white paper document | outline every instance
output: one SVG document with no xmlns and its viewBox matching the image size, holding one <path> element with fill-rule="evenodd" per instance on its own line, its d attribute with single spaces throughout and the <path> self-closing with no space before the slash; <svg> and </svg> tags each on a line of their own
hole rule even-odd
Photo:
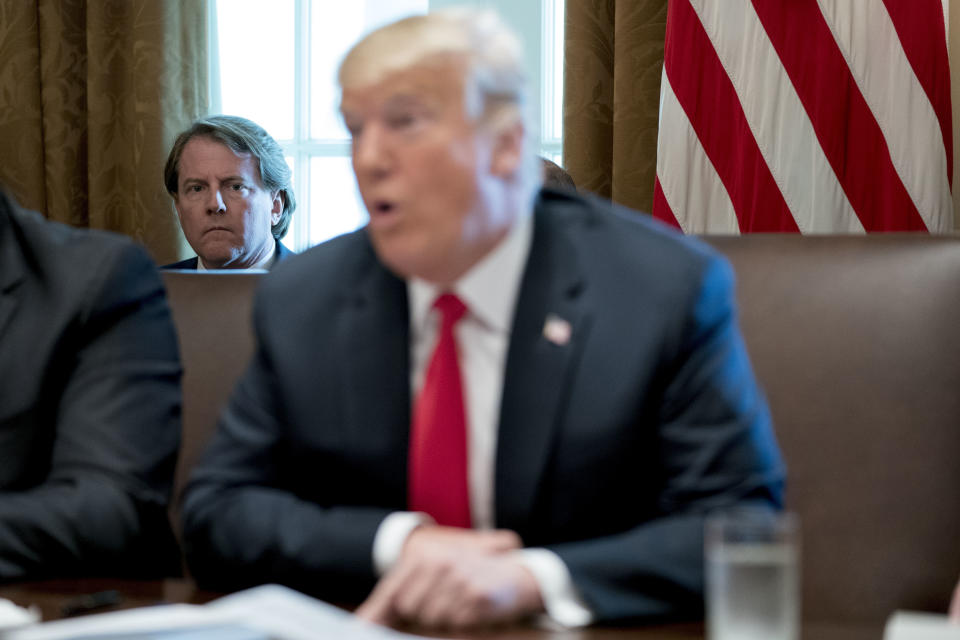
<svg viewBox="0 0 960 640">
<path fill-rule="evenodd" d="M 409 640 L 416 637 L 365 622 L 338 608 L 279 585 L 266 585 L 229 595 L 205 605 L 160 605 L 39 624 L 0 634 L 1 640 L 81 640 L 94 639 L 167 640 L 292 640 L 336 639 L 351 640 Z"/>
<path fill-rule="evenodd" d="M 960 625 L 950 622 L 946 615 L 903 611 L 896 611 L 887 621 L 884 634 L 884 640 L 960 640 Z"/>
<path fill-rule="evenodd" d="M 39 612 L 34 608 L 23 608 L 6 599 L 0 599 L 0 632 L 39 622 L 40 618 Z"/>
</svg>

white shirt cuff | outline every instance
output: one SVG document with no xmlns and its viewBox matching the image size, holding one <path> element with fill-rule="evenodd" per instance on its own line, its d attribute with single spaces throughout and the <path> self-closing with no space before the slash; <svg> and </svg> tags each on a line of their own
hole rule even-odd
<svg viewBox="0 0 960 640">
<path fill-rule="evenodd" d="M 396 564 L 400 557 L 404 543 L 411 532 L 419 526 L 431 523 L 432 519 L 428 515 L 418 512 L 393 512 L 386 517 L 379 526 L 375 535 L 373 547 L 373 562 L 375 571 L 378 576 L 382 576 Z"/>
<path fill-rule="evenodd" d="M 583 601 L 576 589 L 565 563 L 554 552 L 541 548 L 527 548 L 515 552 L 521 562 L 533 575 L 538 585 L 547 615 L 551 621 L 565 628 L 570 628 L 586 626 L 592 623 L 594 617 L 592 612 Z"/>
</svg>

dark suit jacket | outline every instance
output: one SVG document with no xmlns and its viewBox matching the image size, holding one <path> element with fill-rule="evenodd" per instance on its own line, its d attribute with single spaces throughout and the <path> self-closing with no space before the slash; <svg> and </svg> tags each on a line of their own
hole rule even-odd
<svg viewBox="0 0 960 640">
<path fill-rule="evenodd" d="M 0 194 L 0 520 L 0 580 L 68 575 L 158 575 L 179 572 L 178 555 L 166 511 L 180 435 L 180 370 L 176 338 L 156 268 L 144 251 L 125 238 L 102 232 L 82 231 L 46 221 L 36 213 L 21 211 Z"/>
<path fill-rule="evenodd" d="M 508 353 L 497 445 L 495 480 L 495 525 L 517 531 L 527 546 L 546 546 L 560 555 L 598 620 L 699 614 L 703 604 L 702 517 L 708 509 L 749 501 L 779 507 L 784 473 L 763 398 L 756 385 L 735 320 L 731 269 L 725 261 L 700 244 L 677 235 L 638 214 L 570 194 L 544 191 L 536 207 L 532 249 L 523 277 Z M 201 583 L 220 587 L 278 580 L 338 601 L 363 597 L 375 582 L 371 549 L 376 530 L 387 513 L 407 508 L 406 475 L 410 407 L 408 306 L 405 283 L 381 266 L 364 230 L 321 244 L 267 276 L 255 302 L 256 353 L 224 412 L 215 437 L 185 494 L 185 542 L 189 565 Z M 573 325 L 570 343 L 560 346 L 542 336 L 547 314 L 555 314 Z"/>
<path fill-rule="evenodd" d="M 178 262 L 164 265 L 160 268 L 166 270 L 197 270 L 199 257 L 195 256 Z M 283 260 L 291 256 L 296 254 L 282 244 L 279 240 L 275 240 L 276 247 L 273 261 L 271 268 Z"/>
</svg>

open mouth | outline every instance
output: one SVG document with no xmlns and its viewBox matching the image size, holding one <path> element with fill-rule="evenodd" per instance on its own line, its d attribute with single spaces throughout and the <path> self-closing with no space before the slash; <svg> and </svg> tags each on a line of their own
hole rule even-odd
<svg viewBox="0 0 960 640">
<path fill-rule="evenodd" d="M 395 210 L 395 206 L 393 203 L 386 201 L 378 201 L 373 204 L 371 213 L 379 215 L 383 215 L 388 214 Z"/>
</svg>

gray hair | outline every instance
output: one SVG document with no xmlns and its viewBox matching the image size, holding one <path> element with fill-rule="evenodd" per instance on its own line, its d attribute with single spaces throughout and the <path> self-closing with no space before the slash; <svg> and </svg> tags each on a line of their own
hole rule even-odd
<svg viewBox="0 0 960 640">
<path fill-rule="evenodd" d="M 406 69 L 431 60 L 459 56 L 467 63 L 468 75 L 464 97 L 466 112 L 484 126 L 494 131 L 519 123 L 524 129 L 524 159 L 519 176 L 521 185 L 535 192 L 542 180 L 539 160 L 533 147 L 538 128 L 529 103 L 527 81 L 523 67 L 523 50 L 519 38 L 491 9 L 449 8 L 409 17 L 377 29 L 360 40 L 347 54 L 341 64 L 338 77 L 341 88 L 375 83 L 389 73 Z"/>
<path fill-rule="evenodd" d="M 178 194 L 180 162 L 184 147 L 192 138 L 203 137 L 222 143 L 236 153 L 250 153 L 257 161 L 262 185 L 271 192 L 279 192 L 283 199 L 283 210 L 277 223 L 272 225 L 271 231 L 274 238 L 279 241 L 287 232 L 292 214 L 297 207 L 291 180 L 292 172 L 287 164 L 280 146 L 264 129 L 252 121 L 238 116 L 214 115 L 197 120 L 177 137 L 168 156 L 164 169 L 164 182 L 167 190 L 174 198 Z"/>
</svg>

